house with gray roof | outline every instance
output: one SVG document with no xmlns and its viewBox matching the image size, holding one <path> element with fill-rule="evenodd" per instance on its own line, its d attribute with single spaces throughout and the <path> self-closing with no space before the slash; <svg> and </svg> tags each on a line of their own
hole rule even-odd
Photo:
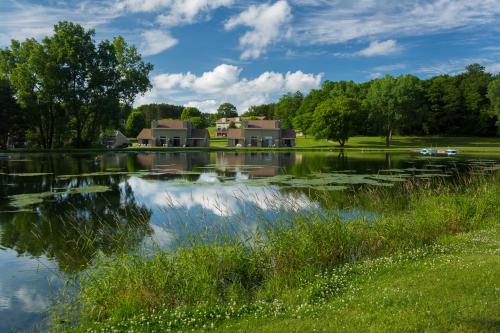
<svg viewBox="0 0 500 333">
<path fill-rule="evenodd" d="M 240 128 L 229 128 L 227 131 L 228 145 L 231 147 L 241 146 L 242 147 L 295 147 L 296 132 L 292 129 L 281 129 L 281 120 L 242 120 Z"/>
<path fill-rule="evenodd" d="M 192 123 L 188 121 L 182 120 L 163 119 L 161 120 L 153 120 L 150 128 L 144 128 L 138 135 L 137 139 L 140 146 L 165 147 L 208 147 L 210 142 L 210 137 L 207 129 L 202 129 L 194 128 Z"/>
</svg>

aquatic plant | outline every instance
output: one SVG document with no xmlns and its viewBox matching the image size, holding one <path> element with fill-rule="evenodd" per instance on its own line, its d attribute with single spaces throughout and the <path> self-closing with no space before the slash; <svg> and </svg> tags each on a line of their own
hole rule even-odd
<svg viewBox="0 0 500 333">
<path fill-rule="evenodd" d="M 473 179 L 462 178 L 459 184 L 408 182 L 402 183 L 401 190 L 409 199 L 403 210 L 383 211 L 373 220 L 361 218 L 346 222 L 333 214 L 317 214 L 313 211 L 298 215 L 293 219 L 265 225 L 264 231 L 254 234 L 251 240 L 229 239 L 210 244 L 188 243 L 174 251 L 164 250 L 153 253 L 126 253 L 101 258 L 92 269 L 80 277 L 80 290 L 62 310 L 54 313 L 54 323 L 61 324 L 61 318 L 70 325 L 55 325 L 53 329 L 84 331 L 178 331 L 195 328 L 210 328 L 230 319 L 242 317 L 265 318 L 288 312 L 292 317 L 312 313 L 312 305 L 325 302 L 348 289 L 354 279 L 366 272 L 353 267 L 369 259 L 384 256 L 404 257 L 405 253 L 413 259 L 421 250 L 424 255 L 439 238 L 463 232 L 497 226 L 500 215 L 500 198 L 499 175 Z M 371 194 L 374 206 L 394 194 L 393 190 L 372 188 Z M 444 251 L 438 247 L 431 251 Z"/>
</svg>

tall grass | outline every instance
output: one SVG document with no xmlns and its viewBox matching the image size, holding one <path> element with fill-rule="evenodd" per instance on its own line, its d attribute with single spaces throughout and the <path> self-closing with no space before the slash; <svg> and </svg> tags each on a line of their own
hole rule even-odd
<svg viewBox="0 0 500 333">
<path fill-rule="evenodd" d="M 362 218 L 346 221 L 333 214 L 302 214 L 291 220 L 268 224 L 263 232 L 255 234 L 250 241 L 228 240 L 224 243 L 208 244 L 181 247 L 173 251 L 163 250 L 153 254 L 135 253 L 124 253 L 98 260 L 92 268 L 81 276 L 79 292 L 53 315 L 54 330 L 82 330 L 98 327 L 104 322 L 111 332 L 113 325 L 120 325 L 139 314 L 164 313 L 158 321 L 172 318 L 168 328 L 196 326 L 217 319 L 262 311 L 277 311 L 285 302 L 292 302 L 294 290 L 317 278 L 318 274 L 345 264 L 379 256 L 399 253 L 431 244 L 443 236 L 490 226 L 500 223 L 500 176 L 464 179 L 454 185 L 430 183 L 405 183 L 399 193 L 393 190 L 370 190 L 369 195 L 373 206 L 381 205 L 399 195 L 405 198 L 404 210 L 383 210 L 373 219 Z M 342 284 L 341 280 L 334 283 Z"/>
</svg>

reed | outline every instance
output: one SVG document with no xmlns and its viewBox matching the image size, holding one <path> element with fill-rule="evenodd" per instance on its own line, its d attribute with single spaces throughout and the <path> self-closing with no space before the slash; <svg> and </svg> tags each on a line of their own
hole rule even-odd
<svg viewBox="0 0 500 333">
<path fill-rule="evenodd" d="M 298 209 L 292 218 L 288 215 L 273 223 L 265 222 L 259 231 L 240 237 L 220 237 L 215 240 L 189 241 L 173 250 L 123 252 L 110 256 L 100 256 L 91 268 L 78 277 L 78 290 L 57 307 L 52 312 L 52 331 L 130 331 L 179 330 L 217 326 L 223 321 L 244 316 L 265 317 L 307 304 L 332 298 L 349 283 L 353 264 L 379 257 L 402 255 L 431 246 L 444 237 L 474 230 L 480 230 L 497 226 L 500 219 L 500 175 L 463 178 L 452 184 L 444 182 L 405 182 L 398 189 L 368 189 L 360 195 L 346 193 L 354 207 L 361 203 L 377 212 L 372 218 L 360 217 L 346 221 L 334 212 L 319 212 L 316 208 Z M 328 205 L 328 197 L 322 197 L 323 205 Z M 335 274 L 323 275 L 334 270 Z"/>
</svg>

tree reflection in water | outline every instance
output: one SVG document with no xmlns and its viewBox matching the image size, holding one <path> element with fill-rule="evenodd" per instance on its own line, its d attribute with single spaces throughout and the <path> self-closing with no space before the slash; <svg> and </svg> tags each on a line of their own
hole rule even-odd
<svg viewBox="0 0 500 333">
<path fill-rule="evenodd" d="M 10 213 L 3 213 L 1 226 L 0 243 L 3 247 L 14 249 L 18 254 L 36 257 L 44 256 L 57 262 L 61 271 L 68 272 L 76 272 L 85 269 L 95 256 L 99 253 L 109 255 L 117 252 L 130 250 L 138 246 L 145 237 L 151 235 L 153 231 L 149 225 L 150 211 L 144 207 L 136 203 L 131 189 L 126 186 L 122 189 L 118 188 L 119 179 L 111 179 L 116 177 L 106 177 L 98 182 L 112 184 L 110 192 L 59 196 L 52 200 L 46 200 L 33 211 Z"/>
</svg>

